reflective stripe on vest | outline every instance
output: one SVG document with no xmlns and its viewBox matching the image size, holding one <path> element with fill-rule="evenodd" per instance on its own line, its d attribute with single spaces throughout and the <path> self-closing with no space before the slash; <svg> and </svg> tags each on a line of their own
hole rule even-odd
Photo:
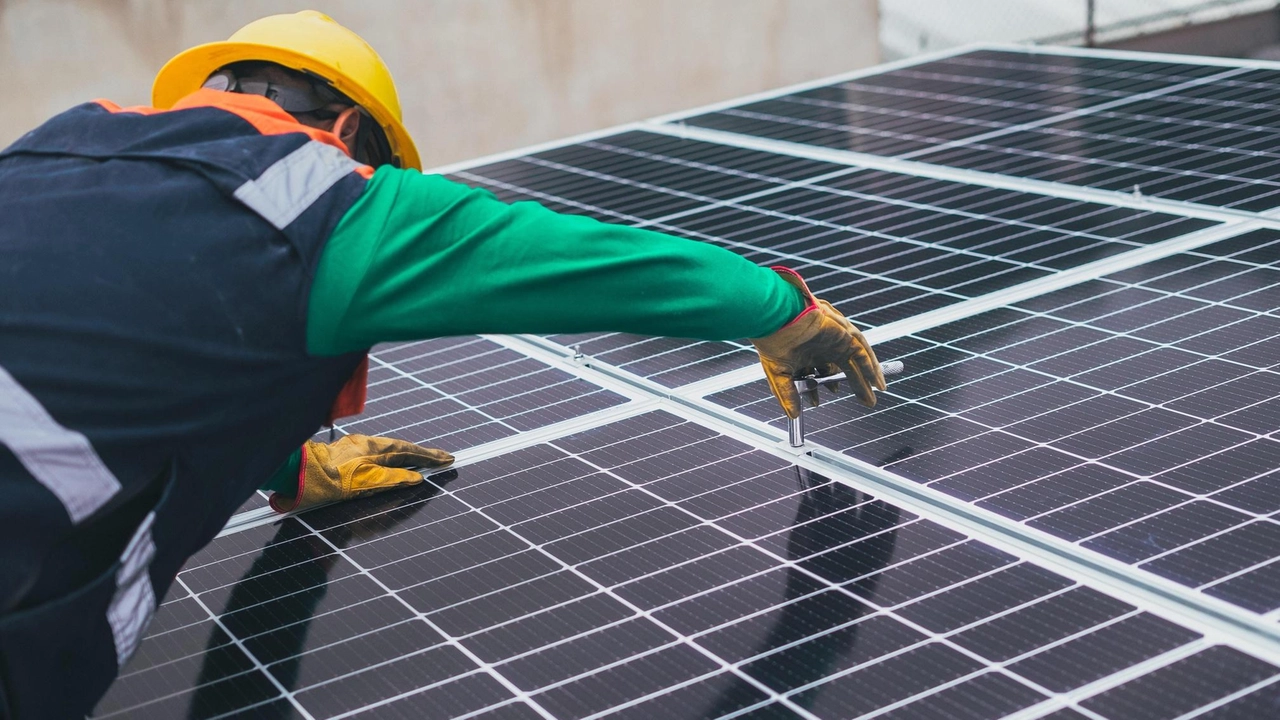
<svg viewBox="0 0 1280 720">
<path fill-rule="evenodd" d="M 59 424 L 36 398 L 32 395 L 0 365 L 0 443 L 5 444 L 32 476 L 60 500 L 74 524 L 93 514 L 121 489 L 121 484 L 105 465 L 84 435 Z"/>
<path fill-rule="evenodd" d="M 157 606 L 155 593 L 150 578 L 149 567 L 156 554 L 156 549 L 151 532 L 155 517 L 154 510 L 144 518 L 121 556 L 121 565 L 117 573 L 116 584 L 117 589 L 107 609 L 107 620 L 111 628 L 116 651 L 118 668 L 123 668 L 136 650 L 142 638 L 142 634 L 154 613 Z"/>
<path fill-rule="evenodd" d="M 361 166 L 337 148 L 312 140 L 271 165 L 258 178 L 246 182 L 235 191 L 235 197 L 268 221 L 278 230 L 283 230 L 304 212 L 331 187 Z"/>
</svg>

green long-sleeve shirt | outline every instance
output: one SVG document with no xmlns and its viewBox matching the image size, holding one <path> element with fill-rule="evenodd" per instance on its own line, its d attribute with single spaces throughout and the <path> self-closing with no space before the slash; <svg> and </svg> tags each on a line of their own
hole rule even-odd
<svg viewBox="0 0 1280 720">
<path fill-rule="evenodd" d="M 716 340 L 764 336 L 780 328 L 804 309 L 803 296 L 775 273 L 716 246 L 577 216 L 558 214 L 532 202 L 505 204 L 489 193 L 434 176 L 384 167 L 375 173 L 360 198 L 338 224 L 322 254 L 313 283 L 308 316 L 308 350 L 314 354 L 327 355 L 365 349 L 379 342 L 482 333 L 551 333 L 615 331 Z M 267 485 L 288 490 L 296 483 L 297 455 Z"/>
<path fill-rule="evenodd" d="M 482 333 L 533 333 L 615 331 L 716 340 L 766 336 L 803 310 L 802 296 L 775 273 L 712 245 L 572 215 L 558 214 L 530 201 L 506 205 L 487 192 L 431 175 L 385 168 L 375 173 L 363 195 L 339 223 L 321 256 L 312 292 L 308 322 L 308 346 L 314 354 L 333 354 L 366 348 L 377 342 Z"/>
</svg>

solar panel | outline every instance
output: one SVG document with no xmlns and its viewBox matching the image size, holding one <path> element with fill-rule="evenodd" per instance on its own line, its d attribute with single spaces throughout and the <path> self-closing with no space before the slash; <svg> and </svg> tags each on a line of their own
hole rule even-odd
<svg viewBox="0 0 1280 720">
<path fill-rule="evenodd" d="M 1178 64 L 1132 59 L 1047 55 L 1034 51 L 982 50 L 682 119 L 678 121 L 692 126 L 773 139 L 1107 190 L 1138 191 L 1153 197 L 1249 211 L 1263 211 L 1280 205 L 1275 139 L 1280 130 L 1275 105 L 1280 89 L 1280 69 Z"/>
<path fill-rule="evenodd" d="M 685 131 L 662 120 L 448 169 L 450 177 L 500 196 L 718 244 L 757 263 L 790 265 L 869 333 L 882 359 L 907 363 L 872 413 L 843 398 L 807 412 L 808 446 L 784 449 L 777 405 L 763 385 L 751 346 L 599 332 L 538 338 L 463 337 L 379 346 L 372 355 L 368 408 L 335 430 L 402 437 L 458 452 L 459 466 L 420 485 L 268 522 L 260 497 L 184 568 L 136 655 L 95 711 L 95 717 L 836 718 L 1260 718 L 1280 703 L 1280 500 L 1280 225 L 1263 218 L 1024 182 L 1035 177 L 1106 189 L 1137 181 L 1145 194 L 1249 211 L 1269 205 L 1267 69 L 1136 56 L 983 49 L 689 115 Z M 989 168 L 1008 177 L 931 169 L 920 162 Z M 1254 172 L 1225 166 L 1248 151 Z M 804 144 L 865 154 L 805 153 Z M 1026 153 L 1052 147 L 1054 166 Z"/>
<path fill-rule="evenodd" d="M 1260 230 L 887 343 L 883 351 L 922 371 L 895 383 L 875 413 L 854 415 L 838 403 L 809 414 L 810 438 L 1036 528 L 1262 614 L 1280 608 L 1280 526 L 1270 518 L 1280 510 L 1276 487 L 1280 480 L 1280 372 L 1280 231 Z M 765 420 L 780 415 L 759 385 L 727 391 L 716 399 Z"/>
<path fill-rule="evenodd" d="M 836 165 L 642 132 L 629 132 L 458 172 L 456 179 L 493 190 L 506 200 L 533 198 L 565 211 L 641 226 L 721 245 L 761 264 L 784 264 L 802 272 L 816 293 L 850 315 L 862 328 L 879 326 L 1215 225 L 1214 221 Z M 560 343 L 670 387 L 696 382 L 756 362 L 748 343 L 704 343 L 623 335 L 554 336 Z"/>
<path fill-rule="evenodd" d="M 834 148 L 896 156 L 930 150 L 935 146 L 1054 117 L 1066 113 L 1127 100 L 1132 94 L 1160 92 L 1222 73 L 1224 68 L 1157 62 L 1125 62 L 1099 58 L 1019 52 L 977 51 L 881 73 L 867 74 L 845 82 L 742 105 L 685 119 L 691 125 Z"/>
<path fill-rule="evenodd" d="M 230 712 L 326 717 L 365 712 L 387 717 L 453 716 L 486 710 L 502 716 L 619 717 L 839 717 L 879 712 L 888 717 L 998 717 L 1027 708 L 1083 707 L 1104 717 L 1130 717 L 1128 709 L 1157 703 L 1184 712 L 1221 702 L 1260 703 L 1274 696 L 1280 669 L 1042 566 L 668 413 L 650 412 L 437 475 L 423 486 L 329 508 L 222 538 L 187 563 L 136 657 L 97 709 L 97 718 L 123 715 L 211 717 Z"/>
</svg>

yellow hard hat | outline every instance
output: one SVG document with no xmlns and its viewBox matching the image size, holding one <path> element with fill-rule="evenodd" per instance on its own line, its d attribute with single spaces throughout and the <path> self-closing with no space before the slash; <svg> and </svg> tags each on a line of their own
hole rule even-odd
<svg viewBox="0 0 1280 720">
<path fill-rule="evenodd" d="M 398 156 L 401 167 L 421 169 L 420 159 L 413 141 L 404 126 L 397 92 L 389 70 L 373 48 L 356 34 L 325 15 L 315 11 L 303 11 L 293 14 L 272 15 L 249 23 L 224 42 L 209 43 L 190 48 L 171 59 L 159 72 L 154 82 L 152 103 L 157 108 L 168 109 L 182 98 L 199 89 L 209 76 L 225 65 L 245 61 L 273 62 L 291 69 L 310 72 L 329 81 L 333 87 L 364 108 L 384 130 L 393 155 Z"/>
</svg>

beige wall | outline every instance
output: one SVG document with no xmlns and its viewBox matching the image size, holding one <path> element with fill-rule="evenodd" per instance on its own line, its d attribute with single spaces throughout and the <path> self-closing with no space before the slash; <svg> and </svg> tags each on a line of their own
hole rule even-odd
<svg viewBox="0 0 1280 720">
<path fill-rule="evenodd" d="M 552 139 L 874 64 L 878 60 L 876 0 L 247 0 L 0 0 L 0 148 L 66 106 L 105 96 L 123 104 L 146 104 L 153 74 L 174 53 L 192 44 L 225 38 L 244 23 L 259 16 L 311 7 L 328 13 L 369 40 L 389 64 L 399 86 L 407 122 L 428 167 Z"/>
</svg>

